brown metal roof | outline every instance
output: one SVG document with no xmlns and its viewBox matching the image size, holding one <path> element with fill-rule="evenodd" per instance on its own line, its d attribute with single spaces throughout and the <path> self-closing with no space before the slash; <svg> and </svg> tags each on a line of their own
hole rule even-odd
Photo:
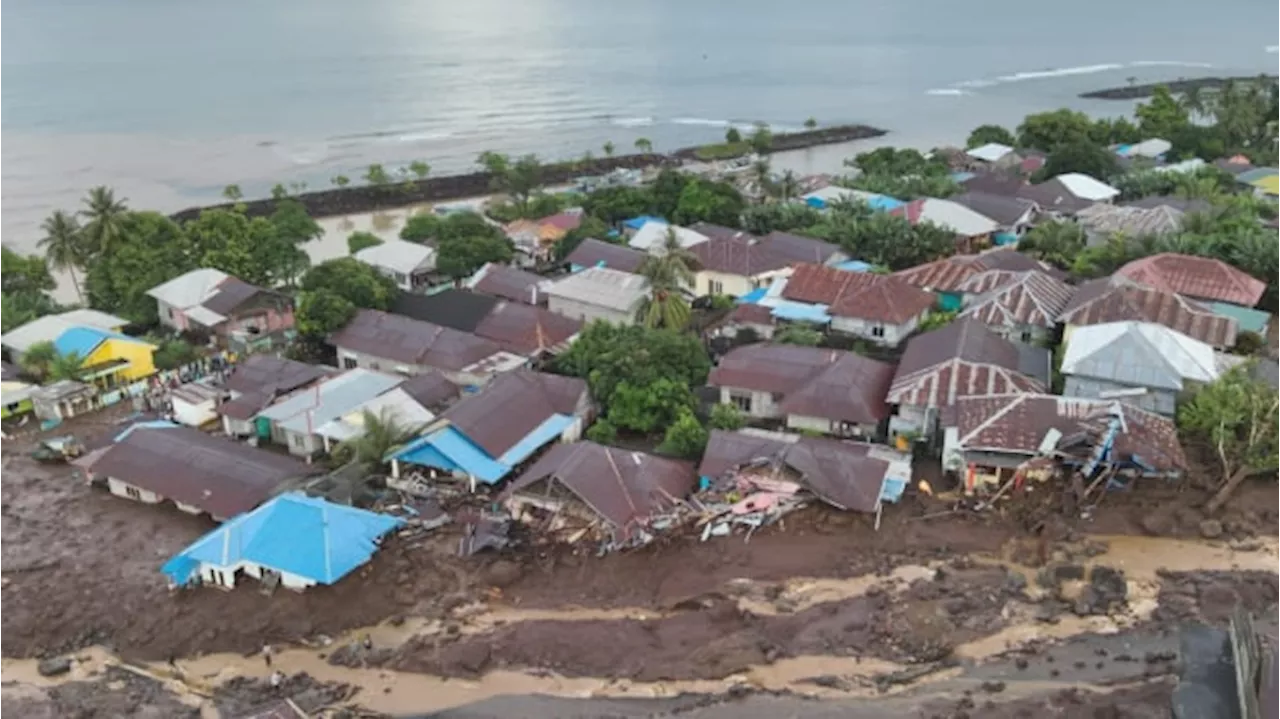
<svg viewBox="0 0 1280 719">
<path fill-rule="evenodd" d="M 1024 188 L 1028 186 L 1025 178 L 1018 174 L 996 171 L 994 172 L 980 173 L 959 183 L 969 192 L 980 192 L 1009 197 L 1014 197 Z"/>
<path fill-rule="evenodd" d="M 532 305 L 545 304 L 547 299 L 538 289 L 538 284 L 547 280 L 543 277 L 511 266 L 490 263 L 486 268 L 480 280 L 470 287 L 474 292 Z"/>
<path fill-rule="evenodd" d="M 965 193 L 947 198 L 995 221 L 1005 227 L 1012 226 L 1037 207 L 1031 200 L 977 190 L 972 190 Z"/>
<path fill-rule="evenodd" d="M 824 263 L 840 250 L 837 246 L 818 239 L 778 232 L 774 232 L 759 239 L 743 232 L 733 234 L 713 233 L 709 241 L 700 243 L 689 248 L 698 259 L 699 264 L 704 270 L 748 277 L 782 269 L 799 262 Z"/>
<path fill-rule="evenodd" d="M 1036 185 L 1030 185 L 1019 189 L 1016 196 L 1034 202 L 1043 210 L 1072 214 L 1096 204 L 1094 201 L 1081 198 L 1074 195 L 1059 179 L 1055 178 Z"/>
<path fill-rule="evenodd" d="M 475 335 L 407 317 L 363 308 L 345 327 L 332 335 L 329 340 L 334 346 L 402 363 L 420 365 L 453 371 L 461 370 L 500 351 L 500 347 L 493 342 Z"/>
<path fill-rule="evenodd" d="M 569 339 L 580 332 L 583 325 L 582 321 L 551 312 L 545 308 L 514 302 L 503 302 L 494 308 L 476 329 L 476 335 L 496 342 L 504 349 L 513 353 L 532 356 L 546 352 L 557 353 L 565 348 Z"/>
<path fill-rule="evenodd" d="M 500 457 L 514 445 L 555 414 L 574 415 L 581 399 L 587 392 L 587 384 L 583 379 L 541 373 L 523 369 L 498 375 L 478 393 L 464 398 L 441 415 L 494 458 Z"/>
<path fill-rule="evenodd" d="M 757 460 L 774 459 L 798 472 L 802 483 L 822 499 L 840 508 L 868 512 L 875 512 L 889 465 L 887 461 L 870 457 L 871 445 L 824 438 L 801 437 L 795 443 L 749 433 L 713 430 L 698 470 L 698 475 L 715 478 Z"/>
<path fill-rule="evenodd" d="M 644 252 L 625 246 L 589 238 L 583 240 L 566 258 L 564 262 L 582 267 L 594 267 L 599 265 L 625 272 L 635 272 L 648 256 Z"/>
<path fill-rule="evenodd" d="M 885 398 L 894 370 L 892 365 L 865 358 L 852 352 L 781 344 L 750 344 L 731 350 L 711 373 L 707 383 L 712 386 L 746 389 L 783 395 L 780 408 L 784 413 L 850 422 L 874 424 L 888 415 Z"/>
<path fill-rule="evenodd" d="M 436 411 L 456 400 L 461 394 L 459 387 L 451 382 L 438 371 L 432 370 L 411 377 L 399 385 L 398 389 L 402 390 L 424 407 Z"/>
<path fill-rule="evenodd" d="M 964 398 L 957 401 L 955 415 L 960 447 L 964 449 L 982 449 L 1029 455 L 1035 455 L 1048 430 L 1056 429 L 1066 435 L 1076 433 L 1088 426 L 1097 426 L 1095 416 L 1113 404 L 1106 401 L 1026 393 Z M 1166 471 L 1184 469 L 1187 464 L 1173 420 L 1121 403 L 1124 422 L 1114 445 L 1114 455 L 1122 460 L 1136 454 L 1144 463 Z"/>
<path fill-rule="evenodd" d="M 1101 278 L 1080 285 L 1057 319 L 1065 324 L 1081 326 L 1123 321 L 1141 321 L 1159 324 L 1215 347 L 1225 348 L 1234 346 L 1238 331 L 1237 322 L 1232 318 L 1216 314 L 1208 307 L 1174 293 L 1132 284 L 1123 279 Z"/>
<path fill-rule="evenodd" d="M 330 371 L 325 368 L 271 355 L 258 354 L 247 357 L 236 365 L 225 381 L 225 387 L 230 390 L 245 393 L 263 391 L 274 393 L 288 392 L 307 385 L 327 375 Z"/>
<path fill-rule="evenodd" d="M 932 295 L 896 277 L 870 273 L 850 272 L 815 264 L 801 264 L 796 266 L 783 291 L 783 297 L 794 301 L 827 304 L 829 314 L 891 324 L 902 324 L 923 314 L 934 305 L 936 299 Z"/>
<path fill-rule="evenodd" d="M 225 317 L 230 315 L 242 304 L 259 293 L 267 290 L 243 281 L 230 275 L 218 285 L 216 292 L 200 305 L 205 308 Z"/>
<path fill-rule="evenodd" d="M 1044 272 L 1032 271 L 1014 273 L 1001 270 L 992 270 L 970 276 L 960 287 L 961 292 L 978 295 L 960 315 L 966 317 L 972 317 L 988 325 L 1008 326 L 1027 325 L 1052 328 L 1056 325 L 1059 314 L 1072 296 L 1072 287 Z"/>
<path fill-rule="evenodd" d="M 743 324 L 774 325 L 774 320 L 771 308 L 753 303 L 744 303 L 736 306 L 725 319 L 729 323 Z"/>
<path fill-rule="evenodd" d="M 654 514 L 671 508 L 677 500 L 686 497 L 694 486 L 696 476 L 692 463 L 601 445 L 587 440 L 570 444 L 560 444 L 553 447 L 515 480 L 506 492 L 516 493 L 544 479 L 554 479 L 580 499 L 597 514 L 625 534 Z"/>
<path fill-rule="evenodd" d="M 1045 267 L 1035 259 L 1011 249 L 997 249 L 973 255 L 957 255 L 896 272 L 892 276 L 900 278 L 918 287 L 933 291 L 957 292 L 966 280 L 975 274 L 992 270 L 1003 270 L 1011 272 L 1021 272 L 1034 270 L 1045 271 Z"/>
<path fill-rule="evenodd" d="M 181 503 L 197 507 L 216 517 L 225 519 L 250 510 L 266 500 L 286 481 L 319 473 L 320 469 L 289 457 L 217 437 L 186 427 L 151 427 L 135 426 L 125 437 L 98 456 L 89 469 L 95 475 L 110 477 Z"/>
<path fill-rule="evenodd" d="M 923 407 L 949 407 L 960 397 L 1044 391 L 1044 384 L 1022 373 L 1023 357 L 1016 345 L 998 336 L 981 323 L 972 319 L 958 319 L 944 327 L 916 336 L 909 341 L 886 398 L 889 403 Z"/>
<path fill-rule="evenodd" d="M 1256 306 L 1266 289 L 1266 283 L 1256 279 L 1244 272 L 1217 259 L 1172 253 L 1163 253 L 1132 261 L 1120 268 L 1115 274 L 1139 284 L 1196 298 L 1230 303 L 1248 307 Z"/>
</svg>

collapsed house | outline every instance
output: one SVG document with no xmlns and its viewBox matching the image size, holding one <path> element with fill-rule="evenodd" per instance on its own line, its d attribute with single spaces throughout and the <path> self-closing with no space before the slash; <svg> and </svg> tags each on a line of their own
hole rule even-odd
<svg viewBox="0 0 1280 719">
<path fill-rule="evenodd" d="M 532 526 L 537 531 L 575 542 L 587 536 L 614 544 L 647 542 L 650 537 L 651 525 L 658 516 L 675 508 L 695 486 L 695 473 L 691 463 L 584 441 L 555 446 L 512 482 L 504 494 L 504 502 L 514 518 Z"/>
<path fill-rule="evenodd" d="M 703 536 L 728 534 L 733 524 L 744 524 L 753 528 L 766 525 L 815 498 L 840 510 L 875 513 L 878 518 L 884 502 L 897 502 L 911 479 L 911 457 L 881 445 L 802 436 L 749 429 L 735 432 L 713 430 L 699 468 L 700 490 L 694 500 L 712 515 Z"/>
</svg>

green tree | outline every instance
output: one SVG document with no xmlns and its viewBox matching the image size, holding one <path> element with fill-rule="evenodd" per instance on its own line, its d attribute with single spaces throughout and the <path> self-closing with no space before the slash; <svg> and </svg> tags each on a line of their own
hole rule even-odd
<svg viewBox="0 0 1280 719">
<path fill-rule="evenodd" d="M 6 247 L 1 249 L 0 270 L 4 293 L 9 294 L 43 293 L 55 290 L 56 284 L 49 270 L 47 260 L 39 255 L 20 255 Z"/>
<path fill-rule="evenodd" d="M 341 462 L 355 462 L 370 471 L 377 471 L 387 463 L 387 455 L 397 448 L 414 439 L 425 429 L 425 425 L 408 425 L 399 421 L 389 408 L 384 408 L 379 414 L 364 409 L 360 424 L 363 433 L 340 443 L 335 449 L 334 454 Z"/>
<path fill-rule="evenodd" d="M 51 368 L 59 355 L 53 341 L 41 341 L 31 345 L 19 358 L 19 364 L 25 372 L 42 380 L 46 379 L 50 373 Z"/>
<path fill-rule="evenodd" d="M 945 326 L 951 323 L 957 317 L 958 313 L 954 311 L 945 311 L 943 312 L 933 312 L 919 322 L 918 329 L 919 332 L 928 332 Z"/>
<path fill-rule="evenodd" d="M 787 170 L 782 173 L 777 182 L 773 184 L 771 188 L 773 196 L 781 202 L 789 204 L 791 200 L 794 200 L 799 194 L 800 185 L 799 180 L 793 171 Z"/>
<path fill-rule="evenodd" d="M 973 149 L 988 144 L 994 143 L 1012 147 L 1018 143 L 1012 132 L 1000 125 L 984 124 L 974 129 L 970 134 L 966 142 L 966 149 Z"/>
<path fill-rule="evenodd" d="M 1190 122 L 1189 112 L 1172 94 L 1166 86 L 1161 85 L 1154 88 L 1147 102 L 1138 104 L 1135 110 L 1139 130 L 1143 136 L 1151 138 L 1168 138 L 1177 136 Z"/>
<path fill-rule="evenodd" d="M 705 222 L 733 227 L 739 226 L 741 215 L 746 206 L 745 200 L 737 188 L 728 183 L 699 179 L 695 179 L 684 186 L 671 217 L 674 222 L 683 225 Z"/>
<path fill-rule="evenodd" d="M 270 193 L 271 198 L 278 201 L 285 199 L 289 196 L 289 191 L 283 183 L 277 183 L 271 188 Z"/>
<path fill-rule="evenodd" d="M 570 231 L 556 243 L 553 249 L 555 258 L 562 261 L 577 248 L 585 238 L 603 239 L 608 237 L 609 228 L 598 218 L 586 215 L 582 220 L 579 226 Z"/>
<path fill-rule="evenodd" d="M 603 154 L 607 157 L 612 157 L 616 149 L 614 143 L 610 141 L 606 141 L 602 147 Z"/>
<path fill-rule="evenodd" d="M 391 177 L 382 164 L 370 164 L 367 168 L 363 177 L 366 183 L 371 186 L 377 188 L 383 187 L 391 182 Z"/>
<path fill-rule="evenodd" d="M 744 230 L 755 235 L 766 235 L 773 231 L 790 232 L 800 230 L 819 224 L 822 220 L 822 212 L 805 204 L 791 203 L 768 203 L 748 206 L 743 212 L 741 225 Z"/>
<path fill-rule="evenodd" d="M 46 315 L 53 314 L 60 312 L 62 308 L 58 307 L 48 295 L 43 293 L 21 293 L 17 294 L 4 292 L 0 298 L 0 331 L 6 332 Z"/>
<path fill-rule="evenodd" d="M 517 206 L 524 207 L 528 205 L 531 196 L 542 187 L 542 166 L 536 155 L 529 154 L 521 157 L 510 165 L 503 182 L 504 189 L 510 196 L 512 200 Z"/>
<path fill-rule="evenodd" d="M 768 153 L 772 149 L 773 141 L 773 135 L 771 130 L 767 124 L 761 122 L 756 124 L 753 132 L 749 140 L 749 142 L 755 152 L 762 154 Z"/>
<path fill-rule="evenodd" d="M 344 175 L 339 174 L 331 178 L 331 183 L 339 188 L 345 188 L 350 182 L 350 178 Z"/>
<path fill-rule="evenodd" d="M 1087 240 L 1083 227 L 1073 222 L 1052 221 L 1038 224 L 1019 241 L 1018 251 L 1063 269 L 1070 269 L 1075 259 L 1086 247 Z"/>
<path fill-rule="evenodd" d="M 648 138 L 640 137 L 635 140 L 634 146 L 640 153 L 653 153 L 653 143 Z"/>
<path fill-rule="evenodd" d="M 354 317 L 358 308 L 347 298 L 327 289 L 300 292 L 295 314 L 297 330 L 300 334 L 308 337 L 321 339 L 342 328 Z"/>
<path fill-rule="evenodd" d="M 83 267 L 88 255 L 84 236 L 74 215 L 58 210 L 48 217 L 41 225 L 43 236 L 38 245 L 43 251 L 49 267 L 59 271 L 66 271 L 71 279 L 78 299 L 83 302 L 84 298 L 76 271 Z"/>
<path fill-rule="evenodd" d="M 674 230 L 669 228 L 665 236 L 659 253 L 648 256 L 638 269 L 638 274 L 645 277 L 649 284 L 649 293 L 638 310 L 637 319 L 649 328 L 662 327 L 678 330 L 685 328 L 691 317 L 691 310 L 683 295 L 686 288 L 692 287 L 694 280 L 693 268 L 696 264 L 696 257 L 682 246 Z"/>
<path fill-rule="evenodd" d="M 325 234 L 322 227 L 311 217 L 306 208 L 301 202 L 293 199 L 285 199 L 276 203 L 275 208 L 269 219 L 282 239 L 293 244 L 298 244 L 319 239 Z"/>
<path fill-rule="evenodd" d="M 222 190 L 222 197 L 233 203 L 238 202 L 244 197 L 239 184 L 229 184 Z"/>
<path fill-rule="evenodd" d="M 91 189 L 83 202 L 85 209 L 80 213 L 86 222 L 83 229 L 87 257 L 96 256 L 114 248 L 124 233 L 125 219 L 129 212 L 126 205 L 126 200 L 116 200 L 113 190 L 104 186 L 98 186 Z"/>
<path fill-rule="evenodd" d="M 412 242 L 423 243 L 427 240 L 436 237 L 440 230 L 442 219 L 435 214 L 423 212 L 410 216 L 399 234 L 400 239 Z"/>
<path fill-rule="evenodd" d="M 782 344 L 789 344 L 814 347 L 820 344 L 823 338 L 822 332 L 804 323 L 791 323 L 781 328 L 773 338 L 774 342 Z"/>
<path fill-rule="evenodd" d="M 805 129 L 811 131 L 817 128 L 818 123 L 815 117 L 810 117 L 805 120 L 804 125 Z"/>
<path fill-rule="evenodd" d="M 649 214 L 664 218 L 672 218 L 676 210 L 681 196 L 686 187 L 697 179 L 692 175 L 668 167 L 660 172 L 649 189 L 651 204 L 648 209 Z"/>
<path fill-rule="evenodd" d="M 587 379 L 594 399 L 608 412 L 616 388 L 624 382 L 634 387 L 644 387 L 659 379 L 672 379 L 688 387 L 700 386 L 705 382 L 711 363 L 702 340 L 692 334 L 662 329 L 651 329 L 638 325 L 620 326 L 598 321 L 588 325 L 568 350 L 557 357 L 554 363 L 555 372 Z"/>
<path fill-rule="evenodd" d="M 585 435 L 588 440 L 601 444 L 607 445 L 612 444 L 616 441 L 617 435 L 617 428 L 606 419 L 599 419 L 588 428 Z"/>
<path fill-rule="evenodd" d="M 684 410 L 668 428 L 664 435 L 664 439 L 657 449 L 661 453 L 687 459 L 695 459 L 701 456 L 705 450 L 709 437 L 708 431 L 699 421 L 691 410 Z"/>
<path fill-rule="evenodd" d="M 424 161 L 418 160 L 411 162 L 408 166 L 408 170 L 419 180 L 425 180 L 430 173 L 431 169 L 430 165 Z"/>
<path fill-rule="evenodd" d="M 745 416 L 735 404 L 720 403 L 713 406 L 710 413 L 709 424 L 710 428 L 729 431 L 737 430 L 745 426 L 746 422 Z"/>
<path fill-rule="evenodd" d="M 350 257 L 344 257 L 326 261 L 311 267 L 301 279 L 300 287 L 303 292 L 325 291 L 346 299 L 356 308 L 387 310 L 398 292 L 394 283 L 375 269 Z"/>
<path fill-rule="evenodd" d="M 856 155 L 852 161 L 846 160 L 844 164 L 855 167 L 867 175 L 907 176 L 916 175 L 946 175 L 950 170 L 942 160 L 931 157 L 926 157 L 917 150 L 910 148 L 881 147 L 874 150 Z"/>
<path fill-rule="evenodd" d="M 440 240 L 437 249 L 436 268 L 438 272 L 456 278 L 468 277 L 487 263 L 507 264 L 514 258 L 514 249 L 510 241 L 504 237 L 496 237 L 491 234 L 469 237 L 450 237 Z"/>
<path fill-rule="evenodd" d="M 602 188 L 585 196 L 583 203 L 584 212 L 610 225 L 616 224 L 628 219 L 646 214 L 654 201 L 652 193 L 643 187 L 612 186 Z"/>
<path fill-rule="evenodd" d="M 1087 141 L 1060 144 L 1050 152 L 1042 168 L 1037 174 L 1040 178 L 1046 179 L 1069 173 L 1080 173 L 1104 180 L 1108 179 L 1118 171 L 1118 163 L 1114 154 L 1105 147 Z"/>
<path fill-rule="evenodd" d="M 1064 109 L 1028 115 L 1017 129 L 1017 146 L 1032 148 L 1050 152 L 1062 145 L 1091 142 L 1094 123 L 1085 113 Z"/>
<path fill-rule="evenodd" d="M 368 232 L 354 232 L 347 239 L 348 250 L 350 255 L 355 255 L 361 250 L 383 244 L 383 240 L 376 235 Z"/>
<path fill-rule="evenodd" d="M 730 126 L 725 133 L 725 139 L 726 143 L 735 144 L 743 141 L 740 131 L 735 127 Z"/>
<path fill-rule="evenodd" d="M 198 349 L 190 343 L 183 340 L 174 338 L 175 339 L 167 339 L 157 343 L 158 347 L 153 356 L 155 367 L 160 370 L 170 370 L 177 369 L 196 360 L 200 354 Z"/>
<path fill-rule="evenodd" d="M 112 242 L 113 250 L 100 255 L 87 265 L 84 286 L 91 307 L 124 317 L 138 324 L 149 325 L 158 321 L 156 300 L 146 294 L 151 288 L 200 266 L 186 233 L 168 217 L 155 212 L 130 212 L 119 219 L 118 241 Z"/>
<path fill-rule="evenodd" d="M 684 412 L 691 412 L 696 405 L 696 399 L 689 387 L 674 379 L 661 378 L 644 385 L 633 385 L 627 382 L 619 384 L 611 397 L 607 419 L 617 428 L 645 434 L 649 434 L 671 424 Z"/>
<path fill-rule="evenodd" d="M 1205 446 L 1219 462 L 1221 475 L 1218 490 L 1207 506 L 1208 513 L 1216 513 L 1244 480 L 1251 476 L 1266 474 L 1274 481 L 1278 461 L 1277 438 L 1280 432 L 1277 427 L 1278 399 L 1276 391 L 1266 384 L 1252 379 L 1244 367 L 1235 367 L 1217 380 L 1201 388 L 1178 412 L 1178 424 L 1187 441 Z"/>
<path fill-rule="evenodd" d="M 183 227 L 192 247 L 192 256 L 198 266 L 216 268 L 249 283 L 269 287 L 274 287 L 285 282 L 300 253 L 305 257 L 305 253 L 289 240 L 281 237 L 275 225 L 266 218 L 249 218 L 241 213 L 220 209 L 207 209 L 195 220 L 189 222 Z"/>
</svg>

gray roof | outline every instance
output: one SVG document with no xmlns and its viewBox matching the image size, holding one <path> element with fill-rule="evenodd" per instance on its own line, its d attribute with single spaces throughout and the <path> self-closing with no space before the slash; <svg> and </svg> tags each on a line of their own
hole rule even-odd
<svg viewBox="0 0 1280 719">
<path fill-rule="evenodd" d="M 648 281 L 642 276 L 608 268 L 592 267 L 570 276 L 550 286 L 547 291 L 550 296 L 603 307 L 622 312 L 630 312 L 636 309 L 645 297 L 648 287 Z"/>
<path fill-rule="evenodd" d="M 602 266 L 626 272 L 635 272 L 649 255 L 643 252 L 624 245 L 619 245 L 595 239 L 585 239 L 565 258 L 565 262 L 582 267 Z"/>
<path fill-rule="evenodd" d="M 948 198 L 954 202 L 960 204 L 1005 226 L 1013 225 L 1023 218 L 1027 213 L 1035 208 L 1035 203 L 1030 200 L 974 190 Z"/>
<path fill-rule="evenodd" d="M 310 389 L 300 392 L 260 412 L 258 416 L 275 422 L 284 429 L 301 434 L 313 434 L 323 424 L 346 414 L 400 384 L 404 378 L 382 374 L 371 370 L 356 368 L 322 382 Z"/>
<path fill-rule="evenodd" d="M 426 245 L 396 239 L 392 239 L 381 244 L 365 248 L 355 253 L 354 258 L 361 262 L 376 267 L 383 268 L 408 275 L 418 271 L 434 270 L 436 250 Z"/>
<path fill-rule="evenodd" d="M 1161 325 L 1142 322 L 1114 322 L 1074 328 L 1064 353 L 1061 368 L 1063 374 L 1099 379 L 1128 386 L 1181 390 L 1185 380 L 1208 382 L 1218 377 L 1219 371 L 1214 351 L 1210 346 Z"/>
<path fill-rule="evenodd" d="M 146 294 L 175 308 L 184 309 L 200 305 L 217 291 L 218 286 L 230 276 L 214 268 L 200 268 L 186 273 L 150 289 Z"/>
<path fill-rule="evenodd" d="M 337 347 L 409 365 L 418 365 L 452 371 L 462 370 L 501 351 L 498 345 L 491 341 L 472 334 L 406 317 L 373 310 L 361 310 L 344 328 L 331 336 L 330 342 Z"/>
</svg>

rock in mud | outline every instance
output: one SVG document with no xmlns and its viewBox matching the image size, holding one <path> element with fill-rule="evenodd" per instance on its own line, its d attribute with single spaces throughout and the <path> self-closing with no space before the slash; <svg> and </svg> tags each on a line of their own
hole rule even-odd
<svg viewBox="0 0 1280 719">
<path fill-rule="evenodd" d="M 1139 522 L 1140 527 L 1146 534 L 1154 536 L 1165 536 L 1170 534 L 1174 531 L 1176 524 L 1174 517 L 1168 512 L 1160 511 L 1154 511 L 1149 513 L 1144 514 Z"/>
<path fill-rule="evenodd" d="M 1222 523 L 1215 519 L 1204 519 L 1199 526 L 1199 530 L 1202 537 L 1209 539 L 1213 539 L 1221 537 L 1225 531 Z"/>
<path fill-rule="evenodd" d="M 37 666 L 37 670 L 40 675 L 46 677 L 58 676 L 69 672 L 72 665 L 72 659 L 68 657 L 56 657 L 39 661 Z"/>
<path fill-rule="evenodd" d="M 491 586 L 502 588 L 513 584 L 523 576 L 525 570 L 518 564 L 508 560 L 498 560 L 484 569 L 483 582 Z"/>
</svg>

